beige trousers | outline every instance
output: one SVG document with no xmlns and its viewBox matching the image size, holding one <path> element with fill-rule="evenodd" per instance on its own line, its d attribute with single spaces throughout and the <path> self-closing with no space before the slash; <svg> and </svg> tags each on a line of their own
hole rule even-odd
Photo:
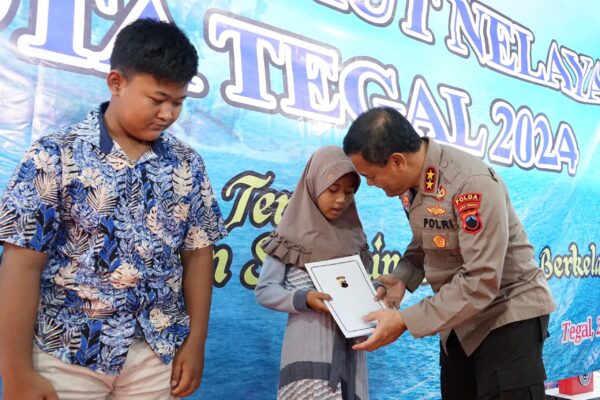
<svg viewBox="0 0 600 400">
<path fill-rule="evenodd" d="M 69 364 L 34 347 L 33 355 L 34 367 L 40 374 L 51 382 L 61 400 L 171 400 L 178 399 L 170 394 L 171 364 L 166 365 L 151 349 L 144 340 L 134 340 L 129 349 L 125 363 L 120 375 L 113 376 L 97 373 L 85 367 Z"/>
</svg>

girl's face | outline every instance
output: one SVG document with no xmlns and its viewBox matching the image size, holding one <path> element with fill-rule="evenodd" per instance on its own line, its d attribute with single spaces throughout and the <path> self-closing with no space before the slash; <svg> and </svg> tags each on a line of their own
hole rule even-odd
<svg viewBox="0 0 600 400">
<path fill-rule="evenodd" d="M 322 193 L 317 197 L 317 206 L 326 219 L 331 220 L 337 219 L 352 202 L 357 185 L 357 176 L 352 173 L 348 173 L 339 178 Z"/>
</svg>

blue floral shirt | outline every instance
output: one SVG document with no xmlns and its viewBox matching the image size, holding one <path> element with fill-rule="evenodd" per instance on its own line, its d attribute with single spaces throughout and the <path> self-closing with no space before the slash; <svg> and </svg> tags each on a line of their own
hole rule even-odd
<svg viewBox="0 0 600 400">
<path fill-rule="evenodd" d="M 44 137 L 34 143 L 21 162 L 0 202 L 0 241 L 46 253 L 49 257 L 41 276 L 41 291 L 35 331 L 35 346 L 68 363 L 85 366 L 97 372 L 112 375 L 119 375 L 136 331 L 141 332 L 153 350 L 167 363 L 171 361 L 177 348 L 189 333 L 189 318 L 185 310 L 182 292 L 182 266 L 179 256 L 180 251 L 202 248 L 226 236 L 227 232 L 202 159 L 196 151 L 165 132 L 139 160 L 131 161 L 107 132 L 101 115 L 109 103 L 104 103 L 84 120 L 61 132 Z"/>
</svg>

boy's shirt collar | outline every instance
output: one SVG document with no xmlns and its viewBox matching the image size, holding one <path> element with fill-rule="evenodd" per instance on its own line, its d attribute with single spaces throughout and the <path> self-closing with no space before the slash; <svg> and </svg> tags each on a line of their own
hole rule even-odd
<svg viewBox="0 0 600 400">
<path fill-rule="evenodd" d="M 108 108 L 109 102 L 105 102 L 100 105 L 99 110 L 98 116 L 99 139 L 99 148 L 104 154 L 109 155 L 113 149 L 115 143 L 109 133 L 104 120 L 104 114 Z M 163 142 L 162 133 L 160 137 L 156 140 L 152 142 L 151 146 L 152 150 L 156 155 L 161 156 L 165 154 L 166 149 Z"/>
</svg>

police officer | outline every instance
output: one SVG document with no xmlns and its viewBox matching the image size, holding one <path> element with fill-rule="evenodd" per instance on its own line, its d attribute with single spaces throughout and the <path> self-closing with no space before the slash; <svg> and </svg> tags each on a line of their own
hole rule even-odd
<svg viewBox="0 0 600 400">
<path fill-rule="evenodd" d="M 547 337 L 548 315 L 555 307 L 547 282 L 535 262 L 533 248 L 511 203 L 507 189 L 500 177 L 481 160 L 457 149 L 419 136 L 407 120 L 396 110 L 389 108 L 374 108 L 359 116 L 351 126 L 344 140 L 344 150 L 368 184 L 381 188 L 390 197 L 400 197 L 408 215 L 413 237 L 402 258 L 391 274 L 380 278 L 388 292 L 386 303 L 398 307 L 406 289 L 413 292 L 425 277 L 435 294 L 401 311 L 391 308 L 368 314 L 364 319 L 379 321 L 373 335 L 353 348 L 371 351 L 394 341 L 407 330 L 416 338 L 440 333 L 441 388 L 443 399 L 544 399 L 544 382 L 546 378 L 542 357 L 543 341 Z"/>
</svg>

